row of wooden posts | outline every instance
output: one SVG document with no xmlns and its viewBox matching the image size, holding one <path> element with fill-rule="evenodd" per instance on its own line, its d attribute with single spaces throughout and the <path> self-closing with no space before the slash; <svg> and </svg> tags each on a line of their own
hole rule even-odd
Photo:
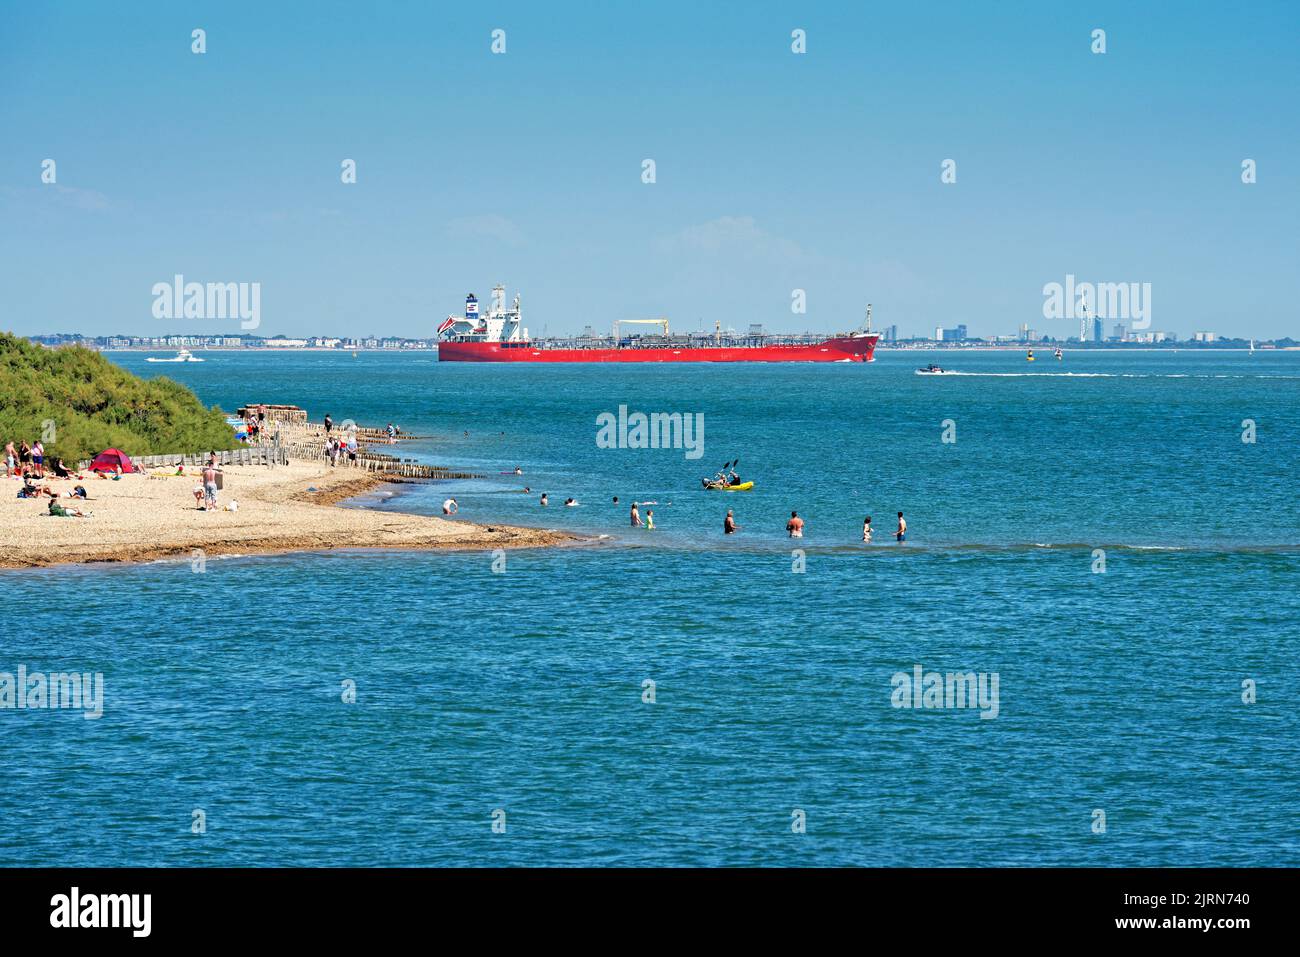
<svg viewBox="0 0 1300 957">
<path fill-rule="evenodd" d="M 322 440 L 284 440 L 278 432 L 270 443 L 216 452 L 218 465 L 259 465 L 271 467 L 289 464 L 291 459 L 325 460 L 329 455 Z M 424 464 L 359 447 L 354 461 L 345 451 L 338 456 L 337 465 L 404 478 L 421 479 L 451 479 L 484 478 L 481 474 L 455 471 L 443 466 Z M 204 465 L 208 460 L 209 452 L 148 455 L 132 457 L 137 466 L 148 468 Z M 357 434 L 372 433 L 387 438 L 381 430 L 359 429 Z M 83 469 L 89 466 L 88 461 L 78 466 Z"/>
</svg>

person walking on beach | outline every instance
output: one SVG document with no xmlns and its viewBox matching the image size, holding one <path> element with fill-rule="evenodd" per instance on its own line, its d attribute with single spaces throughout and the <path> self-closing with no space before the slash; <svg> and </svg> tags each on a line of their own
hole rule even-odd
<svg viewBox="0 0 1300 957">
<path fill-rule="evenodd" d="M 869 515 L 865 517 L 862 534 L 863 535 L 862 540 L 865 543 L 869 543 L 872 538 L 872 530 L 871 525 L 872 519 Z"/>
<path fill-rule="evenodd" d="M 205 498 L 205 509 L 210 510 L 215 510 L 217 506 L 217 481 L 218 471 L 216 465 L 214 452 L 203 471 L 203 478 Z"/>
<path fill-rule="evenodd" d="M 632 504 L 630 512 L 630 523 L 632 527 L 641 527 L 643 523 L 639 513 L 638 504 L 635 500 Z"/>
<path fill-rule="evenodd" d="M 797 511 L 792 511 L 791 517 L 786 526 L 790 538 L 803 538 L 803 533 L 804 521 L 798 517 Z"/>
<path fill-rule="evenodd" d="M 724 534 L 732 534 L 738 530 L 739 526 L 735 523 L 733 515 L 733 510 L 728 509 L 724 521 Z"/>
<path fill-rule="evenodd" d="M 898 518 L 898 525 L 896 533 L 896 538 L 899 543 L 905 542 L 907 524 L 902 511 L 897 512 Z"/>
<path fill-rule="evenodd" d="M 333 424 L 331 416 L 327 413 L 324 418 L 324 429 L 327 437 L 330 435 Z"/>
</svg>

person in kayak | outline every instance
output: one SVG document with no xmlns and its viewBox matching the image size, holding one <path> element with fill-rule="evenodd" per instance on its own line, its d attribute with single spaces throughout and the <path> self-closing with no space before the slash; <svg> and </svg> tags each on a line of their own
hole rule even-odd
<svg viewBox="0 0 1300 957">
<path fill-rule="evenodd" d="M 792 511 L 791 517 L 786 526 L 790 538 L 802 538 L 803 534 L 804 520 L 798 517 L 797 511 Z"/>
<path fill-rule="evenodd" d="M 724 521 L 724 534 L 733 534 L 740 527 L 735 523 L 732 510 L 728 508 Z"/>
<path fill-rule="evenodd" d="M 898 511 L 898 525 L 896 533 L 896 540 L 901 543 L 905 541 L 907 524 L 902 511 Z"/>
</svg>

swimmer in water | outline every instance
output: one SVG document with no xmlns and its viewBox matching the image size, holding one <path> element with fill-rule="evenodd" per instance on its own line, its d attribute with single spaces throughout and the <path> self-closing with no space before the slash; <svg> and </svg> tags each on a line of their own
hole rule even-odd
<svg viewBox="0 0 1300 957">
<path fill-rule="evenodd" d="M 565 506 L 569 507 L 573 507 L 579 504 L 574 498 L 571 497 L 565 500 Z"/>
<path fill-rule="evenodd" d="M 791 517 L 786 526 L 790 538 L 802 538 L 803 534 L 804 521 L 797 516 L 797 511 L 792 511 Z"/>
<path fill-rule="evenodd" d="M 899 543 L 905 542 L 907 524 L 902 511 L 897 512 L 898 518 L 898 525 L 896 533 L 896 538 Z"/>
<path fill-rule="evenodd" d="M 632 504 L 630 512 L 630 523 L 632 527 L 639 527 L 643 524 L 639 513 L 638 504 L 635 500 Z"/>
<path fill-rule="evenodd" d="M 728 508 L 724 522 L 724 534 L 733 534 L 740 527 L 735 523 L 732 510 Z"/>
<path fill-rule="evenodd" d="M 549 505 L 548 494 L 543 492 L 540 499 L 540 505 L 545 506 Z"/>
<path fill-rule="evenodd" d="M 864 520 L 862 541 L 865 543 L 869 543 L 872 539 L 871 516 L 866 516 Z"/>
</svg>

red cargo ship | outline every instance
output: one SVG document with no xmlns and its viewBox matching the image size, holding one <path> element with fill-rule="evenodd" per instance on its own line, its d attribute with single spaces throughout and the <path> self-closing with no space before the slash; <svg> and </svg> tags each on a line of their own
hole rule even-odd
<svg viewBox="0 0 1300 957">
<path fill-rule="evenodd" d="M 477 298 L 467 295 L 465 316 L 449 316 L 439 327 L 439 361 L 498 362 L 777 362 L 803 361 L 826 362 L 871 362 L 878 336 L 870 332 L 870 305 L 865 330 L 828 337 L 812 335 L 769 335 L 756 330 L 747 335 L 729 333 L 670 335 L 667 319 L 615 321 L 612 336 L 583 335 L 579 337 L 530 339 L 521 322 L 519 295 L 507 310 L 503 286 L 494 287 L 492 304 L 487 316 L 479 316 Z M 660 325 L 661 331 L 651 334 L 620 335 L 620 327 L 629 324 Z"/>
</svg>

